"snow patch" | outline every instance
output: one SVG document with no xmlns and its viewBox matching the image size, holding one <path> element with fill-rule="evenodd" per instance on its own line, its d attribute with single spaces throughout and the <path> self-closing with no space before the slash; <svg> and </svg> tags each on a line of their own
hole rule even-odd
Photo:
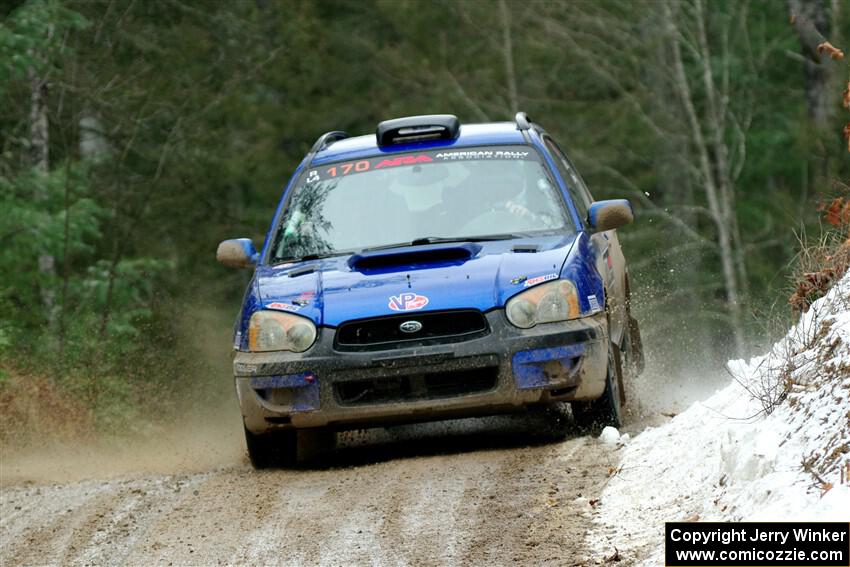
<svg viewBox="0 0 850 567">
<path fill-rule="evenodd" d="M 611 426 L 606 426 L 602 431 L 599 437 L 600 441 L 606 444 L 616 444 L 620 439 L 620 435 L 619 431 L 615 428 Z"/>
<path fill-rule="evenodd" d="M 623 555 L 647 565 L 663 564 L 664 521 L 850 520 L 850 338 L 850 273 L 804 314 L 793 328 L 766 354 L 747 361 L 730 361 L 726 367 L 735 379 L 704 401 L 696 403 L 660 427 L 647 429 L 624 447 L 621 463 L 603 492 L 589 541 L 601 558 L 617 547 Z"/>
</svg>

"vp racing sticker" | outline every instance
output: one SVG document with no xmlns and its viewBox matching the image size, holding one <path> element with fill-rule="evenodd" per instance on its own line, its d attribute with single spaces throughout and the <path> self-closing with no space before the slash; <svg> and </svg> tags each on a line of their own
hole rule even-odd
<svg viewBox="0 0 850 567">
<path fill-rule="evenodd" d="M 428 297 L 409 292 L 407 293 L 403 293 L 396 296 L 391 296 L 389 299 L 388 308 L 394 311 L 409 311 L 421 309 L 429 303 Z"/>
</svg>

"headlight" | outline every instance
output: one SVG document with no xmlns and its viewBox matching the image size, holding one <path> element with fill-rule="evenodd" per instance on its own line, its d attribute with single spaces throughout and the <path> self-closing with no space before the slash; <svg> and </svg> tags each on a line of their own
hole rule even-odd
<svg viewBox="0 0 850 567">
<path fill-rule="evenodd" d="M 303 317 L 277 311 L 261 310 L 254 313 L 250 319 L 248 331 L 249 351 L 254 352 L 279 351 L 284 350 L 296 352 L 302 352 L 308 349 L 315 341 L 317 334 L 316 326 L 309 320 Z"/>
<path fill-rule="evenodd" d="M 579 306 L 577 290 L 571 281 L 562 279 L 537 286 L 515 296 L 508 301 L 506 307 L 506 315 L 509 321 L 514 325 L 521 328 L 530 328 L 540 323 L 563 321 L 576 318 L 581 315 Z"/>
</svg>

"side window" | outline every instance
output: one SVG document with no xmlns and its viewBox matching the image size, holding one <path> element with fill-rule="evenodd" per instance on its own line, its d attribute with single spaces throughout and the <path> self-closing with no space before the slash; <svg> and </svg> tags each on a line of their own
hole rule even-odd
<svg viewBox="0 0 850 567">
<path fill-rule="evenodd" d="M 545 136 L 544 141 L 547 147 L 555 158 L 556 165 L 568 186 L 569 193 L 575 204 L 582 221 L 586 220 L 588 210 L 593 199 L 587 187 L 575 168 L 570 161 L 550 137 Z"/>
</svg>

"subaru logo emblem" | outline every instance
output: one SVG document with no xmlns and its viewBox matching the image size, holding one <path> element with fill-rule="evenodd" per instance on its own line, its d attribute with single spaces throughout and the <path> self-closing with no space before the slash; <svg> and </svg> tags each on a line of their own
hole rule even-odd
<svg viewBox="0 0 850 567">
<path fill-rule="evenodd" d="M 410 334 L 415 333 L 421 330 L 423 326 L 421 322 L 413 320 L 409 321 L 406 321 L 400 324 L 399 328 L 402 332 Z"/>
</svg>

